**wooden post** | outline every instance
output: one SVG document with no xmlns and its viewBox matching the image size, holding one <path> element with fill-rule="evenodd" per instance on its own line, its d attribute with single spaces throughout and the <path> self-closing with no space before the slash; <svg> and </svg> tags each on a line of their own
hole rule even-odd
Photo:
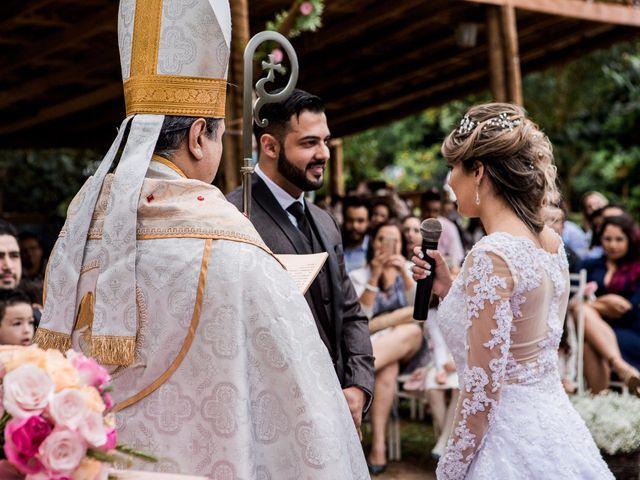
<svg viewBox="0 0 640 480">
<path fill-rule="evenodd" d="M 507 84 L 509 95 L 509 101 L 518 105 L 523 105 L 522 92 L 522 87 L 517 30 L 515 8 L 510 5 L 500 6 L 502 15 L 502 22 L 504 37 L 506 68 L 508 80 Z"/>
<path fill-rule="evenodd" d="M 339 138 L 330 140 L 330 147 L 331 153 L 329 161 L 329 173 L 328 192 L 331 197 L 338 195 L 343 196 L 345 195 L 344 174 L 344 164 L 343 141 Z"/>
<path fill-rule="evenodd" d="M 243 60 L 244 49 L 249 40 L 249 23 L 248 4 L 247 0 L 232 0 L 230 4 L 233 28 L 232 32 L 230 61 L 228 78 L 230 86 L 227 93 L 226 114 L 226 121 L 227 133 L 223 139 L 223 179 L 220 185 L 224 192 L 229 192 L 240 184 L 240 168 L 243 160 L 242 141 L 243 94 L 242 90 L 244 65 Z"/>
<path fill-rule="evenodd" d="M 508 97 L 505 79 L 504 51 L 503 38 L 500 25 L 500 9 L 496 6 L 486 6 L 486 19 L 490 77 L 490 86 L 493 99 L 496 102 L 506 102 Z"/>
</svg>

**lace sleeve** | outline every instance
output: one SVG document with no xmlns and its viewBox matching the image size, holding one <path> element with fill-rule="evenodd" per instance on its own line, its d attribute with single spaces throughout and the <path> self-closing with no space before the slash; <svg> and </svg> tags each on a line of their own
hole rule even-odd
<svg viewBox="0 0 640 480">
<path fill-rule="evenodd" d="M 438 479 L 461 479 L 465 477 L 469 464 L 482 444 L 485 435 L 492 422 L 492 412 L 498 402 L 506 368 L 511 341 L 512 312 L 510 298 L 514 285 L 514 280 L 507 264 L 503 258 L 494 252 L 482 250 L 471 253 L 466 264 L 463 273 L 467 313 L 467 357 L 466 368 L 460 378 L 460 386 L 461 390 L 456 412 L 453 431 L 446 452 L 438 466 Z"/>
</svg>

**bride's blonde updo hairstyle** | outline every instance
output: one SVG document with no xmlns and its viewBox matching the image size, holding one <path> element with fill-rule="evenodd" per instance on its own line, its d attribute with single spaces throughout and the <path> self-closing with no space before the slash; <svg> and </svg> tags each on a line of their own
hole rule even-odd
<svg viewBox="0 0 640 480">
<path fill-rule="evenodd" d="M 547 205 L 557 204 L 560 198 L 556 182 L 556 168 L 553 162 L 552 146 L 549 140 L 540 130 L 537 125 L 527 118 L 523 109 L 516 105 L 504 103 L 490 103 L 472 107 L 467 112 L 457 128 L 450 133 L 444 141 L 441 150 L 444 157 L 452 165 L 461 164 L 464 171 L 469 174 L 477 169 L 476 161 L 484 164 L 485 174 L 490 180 L 497 194 L 502 196 L 532 232 L 540 233 L 544 227 L 543 210 Z"/>
</svg>

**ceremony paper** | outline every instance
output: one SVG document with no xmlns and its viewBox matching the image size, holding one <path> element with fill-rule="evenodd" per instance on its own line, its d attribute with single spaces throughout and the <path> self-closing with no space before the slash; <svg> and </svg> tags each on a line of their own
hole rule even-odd
<svg viewBox="0 0 640 480">
<path fill-rule="evenodd" d="M 295 254 L 276 254 L 275 257 L 284 265 L 286 269 L 293 278 L 301 293 L 305 294 L 311 284 L 321 269 L 328 257 L 328 253 L 322 251 L 321 253 L 301 255 Z"/>
</svg>

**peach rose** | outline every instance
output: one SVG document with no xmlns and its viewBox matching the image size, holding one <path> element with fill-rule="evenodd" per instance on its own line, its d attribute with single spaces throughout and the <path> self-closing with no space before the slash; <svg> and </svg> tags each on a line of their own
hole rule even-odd
<svg viewBox="0 0 640 480">
<path fill-rule="evenodd" d="M 70 361 L 66 359 L 60 351 L 50 349 L 45 352 L 45 369 L 55 383 L 55 391 L 58 392 L 67 388 L 75 388 L 79 386 L 79 378 L 77 370 L 73 366 Z"/>
<path fill-rule="evenodd" d="M 86 403 L 85 396 L 82 392 L 76 389 L 66 389 L 54 394 L 49 406 L 49 412 L 56 425 L 63 426 L 76 431 L 89 411 Z"/>
<path fill-rule="evenodd" d="M 39 456 L 42 463 L 48 472 L 54 472 L 58 474 L 69 474 L 76 470 L 82 460 L 86 455 L 87 448 L 85 442 L 79 434 L 63 427 L 56 427 L 52 433 L 46 438 L 39 448 Z"/>
<path fill-rule="evenodd" d="M 71 475 L 72 480 L 106 480 L 108 477 L 108 472 L 103 463 L 91 458 L 84 458 L 77 469 Z"/>
<path fill-rule="evenodd" d="M 45 352 L 36 346 L 21 347 L 15 346 L 0 350 L 0 360 L 8 373 L 23 365 L 30 363 L 40 368 L 44 368 L 45 364 Z"/>
<path fill-rule="evenodd" d="M 45 371 L 32 364 L 28 363 L 8 373 L 3 380 L 3 401 L 4 407 L 9 414 L 16 418 L 20 419 L 35 415 L 40 415 L 47 406 L 54 389 L 54 384 Z"/>
<path fill-rule="evenodd" d="M 92 387 L 84 387 L 79 390 L 84 394 L 86 404 L 88 409 L 98 413 L 102 413 L 105 409 L 105 405 L 103 400 L 100 394 L 96 388 Z"/>
</svg>

